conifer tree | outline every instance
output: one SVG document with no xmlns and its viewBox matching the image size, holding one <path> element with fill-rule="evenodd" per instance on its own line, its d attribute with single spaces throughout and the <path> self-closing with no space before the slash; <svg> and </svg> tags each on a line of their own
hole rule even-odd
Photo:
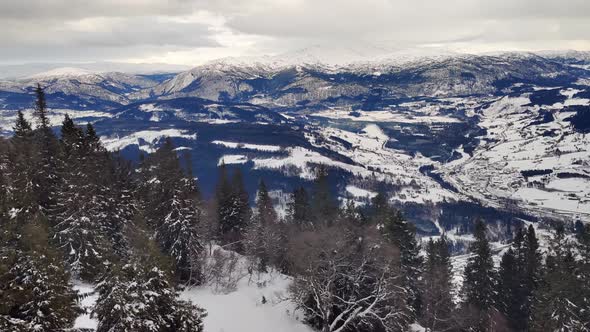
<svg viewBox="0 0 590 332">
<path fill-rule="evenodd" d="M 579 275 L 579 271 L 572 242 L 566 238 L 564 227 L 560 225 L 550 243 L 550 249 L 546 259 L 545 273 L 543 281 L 535 294 L 530 331 L 588 331 L 588 327 L 584 319 L 586 309 L 585 304 L 583 283 Z"/>
<path fill-rule="evenodd" d="M 101 150 L 96 151 L 87 149 L 83 142 L 83 133 L 73 122 L 70 118 L 66 117 L 62 126 L 62 141 L 66 153 L 63 158 L 63 167 L 61 167 L 61 184 L 57 187 L 54 197 L 54 204 L 50 212 L 53 222 L 53 238 L 57 245 L 62 251 L 66 261 L 75 276 L 88 281 L 94 281 L 106 268 L 105 264 L 112 259 L 112 240 L 108 236 L 110 206 L 116 203 L 111 194 L 112 179 L 108 171 L 110 168 L 108 156 Z"/>
<path fill-rule="evenodd" d="M 231 181 L 228 180 L 224 164 L 220 168 L 220 178 L 216 194 L 217 213 L 221 236 L 224 243 L 231 244 L 238 251 L 243 250 L 243 246 L 242 242 L 250 217 L 250 210 L 248 194 L 244 187 L 242 172 L 238 169 L 235 170 Z"/>
<path fill-rule="evenodd" d="M 474 234 L 475 240 L 470 246 L 470 253 L 473 255 L 468 259 L 464 274 L 464 280 L 462 292 L 464 299 L 464 305 L 470 312 L 473 316 L 474 321 L 469 323 L 472 330 L 477 331 L 485 331 L 489 330 L 492 323 L 491 315 L 492 316 L 494 300 L 494 285 L 495 273 L 491 249 L 486 236 L 486 226 L 483 221 L 477 220 L 475 224 Z"/>
<path fill-rule="evenodd" d="M 245 240 L 246 244 L 246 251 L 258 260 L 258 264 L 257 268 L 259 272 L 266 272 L 269 264 L 272 261 L 272 257 L 277 254 L 278 249 L 277 234 L 275 234 L 277 219 L 277 215 L 273 205 L 266 186 L 263 180 L 261 180 L 259 186 L 257 194 L 255 214 L 253 215 L 252 220 L 248 227 Z"/>
<path fill-rule="evenodd" d="M 408 288 L 408 304 L 413 310 L 416 315 L 421 309 L 421 305 L 420 286 L 422 270 L 422 259 L 420 255 L 420 247 L 417 241 L 415 226 L 407 221 L 405 219 L 400 211 L 393 208 L 389 207 L 385 218 L 380 225 L 381 230 L 385 238 L 391 243 L 398 247 L 400 251 L 400 259 L 401 269 L 405 281 L 404 285 Z"/>
<path fill-rule="evenodd" d="M 26 120 L 22 111 L 18 111 L 17 114 L 17 119 L 14 127 L 13 128 L 14 133 L 14 137 L 19 138 L 27 138 L 32 136 L 32 127 L 30 123 Z"/>
<path fill-rule="evenodd" d="M 453 312 L 454 304 L 452 298 L 452 269 L 448 244 L 444 235 L 439 239 L 435 241 L 431 239 L 426 246 L 426 257 L 424 265 L 422 292 L 422 304 L 421 321 L 423 326 L 433 331 L 449 331 L 454 327 L 453 316 Z"/>
<path fill-rule="evenodd" d="M 20 235 L 16 247 L 0 248 L 2 263 L 0 267 L 0 331 L 57 331 L 72 327 L 74 320 L 79 312 L 77 305 L 77 296 L 70 283 L 70 279 L 57 255 L 51 247 L 48 240 L 48 231 L 42 214 L 38 213 L 19 229 Z"/>
<path fill-rule="evenodd" d="M 320 165 L 316 171 L 316 177 L 314 181 L 313 192 L 311 203 L 311 210 L 313 214 L 313 222 L 315 226 L 331 226 L 334 221 L 335 221 L 338 214 L 338 205 L 330 191 L 330 188 L 328 180 L 328 168 L 324 165 Z"/>
<path fill-rule="evenodd" d="M 66 114 L 62 123 L 61 132 L 61 141 L 63 145 L 65 152 L 68 157 L 72 152 L 74 150 L 79 150 L 82 145 L 84 137 L 84 133 L 80 128 L 76 126 L 73 120 Z"/>
<path fill-rule="evenodd" d="M 160 148 L 153 155 L 146 159 L 146 165 L 143 171 L 147 177 L 151 179 L 147 185 L 144 200 L 144 215 L 148 217 L 148 223 L 155 231 L 155 236 L 163 251 L 172 257 L 176 266 L 176 276 L 180 282 L 193 284 L 201 282 L 201 278 L 199 258 L 201 252 L 204 247 L 198 231 L 198 226 L 201 221 L 201 209 L 196 200 L 198 190 L 194 179 L 185 175 L 172 142 L 168 137 Z"/>
<path fill-rule="evenodd" d="M 33 181 L 37 194 L 37 199 L 40 206 L 44 209 L 50 208 L 54 202 L 56 188 L 60 180 L 58 176 L 59 144 L 57 139 L 51 128 L 48 116 L 46 99 L 44 91 L 39 84 L 35 90 L 36 99 L 35 104 L 35 115 L 37 119 L 38 126 L 35 132 L 35 138 L 37 146 L 37 154 L 35 162 L 35 175 Z"/>
<path fill-rule="evenodd" d="M 157 267 L 149 268 L 133 262 L 124 266 L 119 270 L 115 267 L 108 276 L 98 284 L 97 289 L 99 296 L 94 311 L 98 320 L 97 332 L 108 332 L 112 331 L 127 332 L 143 331 L 154 332 L 203 332 L 203 319 L 206 315 L 204 310 L 189 303 L 177 299 L 178 294 L 169 283 L 164 272 Z"/>
<path fill-rule="evenodd" d="M 496 288 L 497 298 L 495 306 L 507 319 L 510 325 L 514 327 L 523 321 L 521 310 L 523 309 L 523 301 L 522 278 L 521 267 L 517 258 L 517 255 L 511 247 L 502 257 L 498 273 L 497 287 Z M 526 318 L 523 319 L 526 323 Z"/>
<path fill-rule="evenodd" d="M 291 195 L 291 198 L 288 204 L 287 209 L 288 220 L 295 225 L 300 229 L 310 226 L 312 222 L 311 209 L 307 192 L 303 186 L 298 188 L 294 189 Z"/>
</svg>

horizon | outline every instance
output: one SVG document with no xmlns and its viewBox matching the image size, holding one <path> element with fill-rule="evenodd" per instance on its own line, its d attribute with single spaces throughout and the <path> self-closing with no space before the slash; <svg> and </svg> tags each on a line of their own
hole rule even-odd
<svg viewBox="0 0 590 332">
<path fill-rule="evenodd" d="M 568 0 L 564 2 L 523 0 L 516 3 L 505 0 L 495 2 L 458 0 L 441 1 L 421 0 L 410 5 L 400 0 L 341 1 L 281 0 L 215 1 L 177 0 L 164 1 L 152 0 L 146 1 L 126 0 L 115 2 L 111 0 L 98 0 L 86 5 L 67 0 L 24 0 L 17 2 L 0 2 L 0 25 L 5 33 L 0 37 L 4 51 L 0 56 L 0 64 L 4 66 L 38 63 L 73 63 L 102 62 L 147 63 L 194 66 L 218 59 L 233 57 L 275 55 L 315 46 L 363 49 L 370 52 L 380 49 L 420 49 L 437 48 L 475 54 L 504 51 L 533 52 L 544 50 L 569 50 L 590 51 L 590 2 L 579 0 Z"/>
</svg>

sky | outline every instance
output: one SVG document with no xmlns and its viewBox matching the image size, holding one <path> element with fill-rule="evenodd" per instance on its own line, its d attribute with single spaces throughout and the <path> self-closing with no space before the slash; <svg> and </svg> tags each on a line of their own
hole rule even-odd
<svg viewBox="0 0 590 332">
<path fill-rule="evenodd" d="M 501 51 L 574 50 L 590 50 L 590 1 L 586 0 L 91 0 L 0 0 L 0 64 L 18 64 L 34 62 L 76 62 L 117 61 L 139 63 L 160 63 L 196 65 L 219 58 L 229 57 L 274 55 L 309 47 L 325 49 L 377 50 L 386 52 L 399 49 L 442 49 L 476 53 Z"/>
</svg>

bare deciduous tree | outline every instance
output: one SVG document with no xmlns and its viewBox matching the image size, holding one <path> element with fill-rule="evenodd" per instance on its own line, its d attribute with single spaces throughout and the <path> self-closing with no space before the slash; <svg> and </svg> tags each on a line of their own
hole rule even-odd
<svg viewBox="0 0 590 332">
<path fill-rule="evenodd" d="M 405 303 L 407 291 L 403 288 L 398 266 L 395 261 L 399 259 L 399 253 L 395 248 L 381 240 L 380 235 L 369 229 L 362 230 L 338 229 L 331 227 L 317 231 L 303 233 L 293 241 L 291 250 L 296 278 L 290 290 L 291 297 L 306 314 L 306 322 L 324 332 L 381 330 L 386 331 L 403 331 L 407 325 L 408 312 Z"/>
</svg>

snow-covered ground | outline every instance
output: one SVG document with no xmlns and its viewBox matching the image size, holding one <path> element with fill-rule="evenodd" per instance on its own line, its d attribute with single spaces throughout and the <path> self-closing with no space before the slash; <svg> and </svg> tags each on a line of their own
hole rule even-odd
<svg viewBox="0 0 590 332">
<path fill-rule="evenodd" d="M 98 296 L 95 292 L 95 286 L 90 284 L 85 283 L 78 281 L 74 281 L 74 289 L 79 292 L 79 294 L 82 298 L 80 305 L 85 312 L 76 318 L 74 325 L 74 328 L 85 329 L 96 329 L 98 322 L 95 318 L 91 317 L 91 312 L 97 300 Z"/>
<path fill-rule="evenodd" d="M 112 114 L 106 112 L 90 110 L 53 109 L 49 109 L 48 114 L 48 118 L 52 126 L 59 126 L 63 121 L 66 114 L 70 116 L 73 119 L 77 119 L 77 124 L 85 124 L 84 119 L 95 120 L 112 117 Z M 5 132 L 7 133 L 12 132 L 17 116 L 17 110 L 0 110 L 0 133 Z M 23 111 L 25 118 L 32 123 L 35 124 L 36 120 L 32 109 L 28 109 Z"/>
<path fill-rule="evenodd" d="M 287 289 L 291 281 L 288 277 L 278 274 L 264 274 L 251 280 L 246 276 L 238 283 L 237 290 L 226 294 L 215 292 L 213 288 L 205 286 L 186 290 L 181 294 L 181 298 L 188 300 L 206 309 L 208 314 L 204 322 L 205 332 L 271 332 L 275 331 L 288 332 L 309 332 L 313 330 L 301 322 L 301 314 L 295 311 L 294 305 L 289 301 L 285 299 Z M 262 303 L 263 296 L 267 303 Z"/>
<path fill-rule="evenodd" d="M 450 123 L 459 122 L 459 120 L 448 116 L 430 115 L 421 115 L 418 110 L 414 110 L 413 115 L 399 112 L 394 112 L 385 110 L 365 111 L 359 111 L 351 112 L 347 110 L 330 109 L 330 110 L 321 111 L 313 114 L 313 116 L 334 119 L 345 119 L 353 121 L 368 122 L 385 122 L 408 123 Z"/>
<path fill-rule="evenodd" d="M 268 273 L 248 273 L 249 268 L 252 264 L 249 259 L 225 250 L 218 246 L 213 246 L 211 252 L 218 251 L 219 256 L 214 255 L 207 257 L 208 264 L 215 265 L 215 257 L 227 257 L 227 255 L 235 255 L 236 261 L 235 267 L 231 272 L 224 271 L 222 281 L 210 276 L 208 282 L 202 286 L 186 289 L 180 294 L 180 298 L 194 303 L 207 311 L 207 316 L 204 320 L 204 326 L 205 332 L 312 332 L 313 330 L 301 322 L 302 315 L 288 298 L 288 288 L 291 283 L 291 278 L 275 271 Z M 82 294 L 87 294 L 80 303 L 87 312 L 77 317 L 74 328 L 96 329 L 98 321 L 90 315 L 98 296 L 94 292 L 94 285 L 87 284 L 75 281 L 74 288 Z"/>
<path fill-rule="evenodd" d="M 567 119 L 572 112 L 560 112 L 557 106 L 531 106 L 529 98 L 525 96 L 500 98 L 481 112 L 480 126 L 487 130 L 487 135 L 471 157 L 465 157 L 441 166 L 446 179 L 469 196 L 485 201 L 518 200 L 531 210 L 543 210 L 548 213 L 590 220 L 590 164 L 590 136 L 573 131 Z M 527 170 L 550 170 L 551 174 L 526 178 L 520 173 Z M 533 123 L 542 116 L 543 112 L 551 112 L 553 120 L 546 123 Z M 566 104 L 577 91 L 569 90 L 561 90 L 562 94 L 567 97 Z M 574 180 L 557 176 L 561 174 L 581 174 Z"/>
<path fill-rule="evenodd" d="M 187 131 L 175 129 L 165 129 L 161 130 L 146 130 L 135 132 L 129 135 L 121 137 L 117 136 L 101 137 L 101 141 L 107 150 L 114 151 L 123 149 L 128 146 L 132 145 L 136 145 L 143 151 L 150 153 L 155 152 L 154 144 L 167 137 L 174 137 L 195 140 L 197 139 L 197 134 L 189 134 Z"/>
</svg>

